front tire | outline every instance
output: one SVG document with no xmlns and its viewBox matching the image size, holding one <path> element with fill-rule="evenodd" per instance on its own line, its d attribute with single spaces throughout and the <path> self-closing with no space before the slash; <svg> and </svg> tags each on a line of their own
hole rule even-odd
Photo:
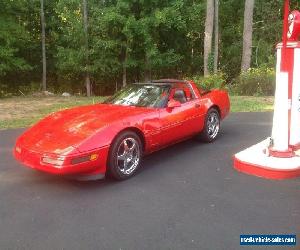
<svg viewBox="0 0 300 250">
<path fill-rule="evenodd" d="M 212 109 L 209 109 L 205 119 L 205 122 L 204 127 L 202 131 L 199 136 L 200 139 L 205 142 L 209 143 L 215 141 L 219 133 L 220 129 L 220 116 L 219 111 L 214 108 L 210 108 Z"/>
<path fill-rule="evenodd" d="M 116 138 L 112 144 L 109 152 L 108 167 L 108 172 L 110 176 L 117 180 L 124 180 L 129 178 L 133 176 L 137 171 L 140 165 L 142 158 L 142 150 L 143 150 L 141 141 L 138 135 L 131 131 L 125 131 L 116 137 Z"/>
</svg>

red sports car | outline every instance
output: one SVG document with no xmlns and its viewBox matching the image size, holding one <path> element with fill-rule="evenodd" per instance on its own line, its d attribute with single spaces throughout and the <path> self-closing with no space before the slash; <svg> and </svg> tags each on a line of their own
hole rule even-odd
<svg viewBox="0 0 300 250">
<path fill-rule="evenodd" d="M 134 175 L 139 167 L 143 156 L 193 136 L 197 136 L 206 142 L 213 142 L 219 134 L 221 120 L 229 113 L 230 107 L 229 97 L 226 91 L 217 90 L 205 91 L 198 88 L 192 81 L 174 80 L 167 79 L 144 83 L 139 83 L 130 85 L 103 102 L 98 104 L 73 108 L 51 114 L 30 128 L 18 138 L 14 151 L 15 158 L 25 165 L 35 169 L 54 174 L 71 176 L 81 179 L 98 179 L 108 174 L 118 180 L 124 180 Z"/>
</svg>

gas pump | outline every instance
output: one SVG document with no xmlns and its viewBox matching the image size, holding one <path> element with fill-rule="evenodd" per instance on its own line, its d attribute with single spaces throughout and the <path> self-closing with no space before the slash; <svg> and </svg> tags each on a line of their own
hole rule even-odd
<svg viewBox="0 0 300 250">
<path fill-rule="evenodd" d="M 289 0 L 285 0 L 284 14 L 283 37 L 282 42 L 277 45 L 276 85 L 274 109 L 272 133 L 271 137 L 241 152 L 237 153 L 234 157 L 234 168 L 245 173 L 271 179 L 282 179 L 300 176 L 300 41 L 298 40 L 300 35 L 300 12 L 296 10 L 289 13 Z"/>
</svg>

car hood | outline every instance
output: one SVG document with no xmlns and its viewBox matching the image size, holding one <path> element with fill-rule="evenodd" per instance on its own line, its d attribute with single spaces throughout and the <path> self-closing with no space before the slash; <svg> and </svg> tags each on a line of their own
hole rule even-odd
<svg viewBox="0 0 300 250">
<path fill-rule="evenodd" d="M 48 116 L 36 124 L 24 133 L 19 139 L 19 145 L 36 152 L 40 152 L 58 154 L 64 155 L 78 152 L 76 148 L 87 139 L 97 132 L 107 127 L 111 124 L 117 122 L 123 123 L 131 117 L 141 114 L 145 114 L 153 111 L 152 109 L 139 107 L 104 104 L 95 104 L 97 105 L 83 106 L 69 109 L 54 113 Z"/>
</svg>

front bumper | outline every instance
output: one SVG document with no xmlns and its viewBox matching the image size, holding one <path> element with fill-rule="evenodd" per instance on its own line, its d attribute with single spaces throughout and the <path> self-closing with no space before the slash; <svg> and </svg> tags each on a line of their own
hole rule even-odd
<svg viewBox="0 0 300 250">
<path fill-rule="evenodd" d="M 45 172 L 52 174 L 59 175 L 75 175 L 80 174 L 87 175 L 85 174 L 98 175 L 105 174 L 106 170 L 106 165 L 109 148 L 109 146 L 104 147 L 87 152 L 78 154 L 66 155 L 67 156 L 35 152 L 24 148 L 21 146 L 17 146 L 14 150 L 14 157 L 23 164 L 28 167 Z M 92 154 L 98 154 L 98 158 L 92 161 L 88 161 L 76 164 L 72 164 L 72 160 L 79 157 L 84 157 Z M 58 158 L 64 159 L 64 163 L 60 166 L 53 165 L 42 162 L 43 157 Z M 15 149 L 18 148 L 18 150 Z"/>
</svg>

